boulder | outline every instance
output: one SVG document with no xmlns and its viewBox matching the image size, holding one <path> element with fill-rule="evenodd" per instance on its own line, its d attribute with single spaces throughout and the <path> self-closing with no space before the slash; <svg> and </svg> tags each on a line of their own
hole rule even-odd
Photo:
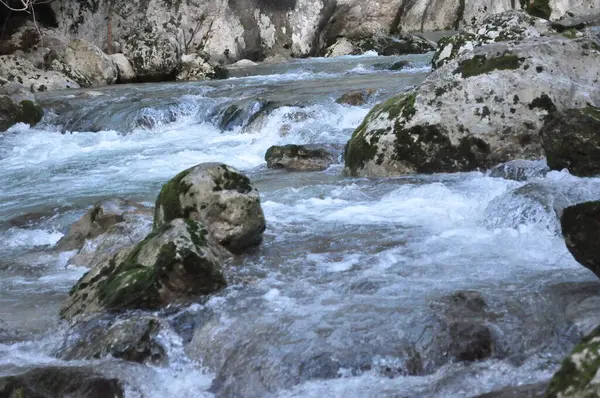
<svg viewBox="0 0 600 398">
<path fill-rule="evenodd" d="M 266 226 L 258 191 L 252 185 L 248 177 L 232 167 L 218 163 L 202 163 L 180 173 L 164 185 L 156 201 L 154 224 L 155 229 L 167 222 L 180 218 L 200 221 L 205 225 L 210 235 L 214 237 L 218 243 L 233 253 L 238 254 L 251 247 L 259 245 L 262 241 L 262 236 Z"/>
<path fill-rule="evenodd" d="M 326 169 L 337 160 L 337 156 L 326 147 L 317 145 L 287 145 L 283 146 L 273 146 L 268 149 L 265 156 L 267 167 L 277 169 L 284 168 L 291 171 L 321 171 Z"/>
<path fill-rule="evenodd" d="M 520 181 L 524 181 L 535 178 L 544 177 L 550 170 L 545 160 L 514 160 L 496 166 L 490 170 L 489 176 L 495 178 L 503 178 L 509 180 Z"/>
<path fill-rule="evenodd" d="M 538 159 L 544 156 L 539 131 L 548 116 L 558 110 L 600 105 L 600 90 L 596 89 L 600 77 L 600 52 L 590 49 L 587 39 L 570 40 L 560 36 L 529 39 L 518 43 L 496 43 L 476 48 L 472 51 L 434 71 L 422 84 L 409 92 L 397 95 L 373 108 L 353 134 L 346 147 L 345 162 L 347 173 L 358 176 L 387 176 L 415 173 L 455 172 L 489 168 L 497 164 L 516 159 Z"/>
<path fill-rule="evenodd" d="M 97 312 L 105 310 L 146 309 L 159 309 L 174 304 L 186 302 L 216 292 L 227 285 L 222 273 L 220 261 L 206 230 L 202 224 L 192 220 L 177 219 L 162 224 L 137 245 L 124 249 L 112 258 L 94 267 L 80 279 L 70 292 L 68 297 L 61 310 L 61 317 L 70 318 L 80 314 Z"/>
<path fill-rule="evenodd" d="M 122 385 L 117 379 L 109 378 L 95 372 L 92 368 L 48 366 L 41 368 L 32 369 L 20 374 L 0 377 L 0 396 L 14 398 L 28 397 L 37 398 L 61 398 L 65 397 L 74 398 L 124 398 L 124 391 Z"/>
<path fill-rule="evenodd" d="M 498 42 L 520 41 L 532 37 L 538 37 L 548 32 L 546 21 L 532 16 L 523 11 L 514 10 L 503 12 L 504 13 L 488 15 L 479 23 L 465 27 L 462 31 L 454 35 L 445 37 L 439 40 L 437 48 L 431 63 L 433 69 L 439 68 L 448 62 L 480 46 Z"/>
<path fill-rule="evenodd" d="M 374 36 L 357 40 L 353 40 L 343 37 L 324 51 L 325 56 L 332 57 L 346 55 L 358 55 L 372 51 L 385 56 L 426 53 L 435 50 L 435 44 L 424 38 L 417 36 L 407 35 L 395 37 L 388 36 L 374 35 Z"/>
<path fill-rule="evenodd" d="M 15 82 L 21 84 L 33 92 L 40 92 L 54 90 L 60 90 L 72 88 L 80 88 L 79 84 L 63 74 L 52 70 L 48 71 L 44 71 L 36 68 L 33 63 L 23 58 L 12 55 L 4 55 L 0 57 L 0 77 L 10 82 Z"/>
<path fill-rule="evenodd" d="M 596 8 L 586 7 L 579 7 L 577 8 L 571 9 L 559 19 L 552 22 L 551 27 L 559 32 L 561 32 L 572 29 L 580 30 L 590 26 L 596 26 L 600 25 L 600 7 Z"/>
<path fill-rule="evenodd" d="M 132 218 L 141 214 L 151 214 L 152 209 L 137 203 L 120 198 L 112 198 L 97 202 L 75 223 L 71 227 L 67 234 L 58 241 L 56 245 L 56 250 L 63 251 L 78 250 L 82 248 L 87 240 L 93 239 L 107 232 L 117 224 L 124 223 L 128 220 L 133 221 Z"/>
<path fill-rule="evenodd" d="M 180 72 L 176 75 L 176 80 L 181 81 L 181 80 L 194 81 L 213 79 L 224 79 L 228 77 L 228 73 L 227 69 L 221 66 L 214 66 L 209 63 L 206 58 L 196 54 L 187 54 L 182 57 L 182 64 Z"/>
<path fill-rule="evenodd" d="M 107 55 L 99 48 L 93 44 L 82 40 L 77 39 L 70 42 L 64 54 L 63 61 L 72 69 L 77 71 L 84 76 L 90 81 L 92 87 L 102 86 L 112 84 L 116 82 L 118 75 L 117 69 L 111 58 Z"/>
<path fill-rule="evenodd" d="M 334 57 L 350 55 L 353 55 L 359 52 L 354 43 L 345 37 L 340 38 L 333 44 L 326 49 L 324 53 L 325 57 Z"/>
<path fill-rule="evenodd" d="M 339 104 L 344 104 L 352 106 L 362 106 L 375 94 L 375 90 L 370 89 L 368 90 L 358 90 L 350 91 L 344 94 L 335 101 Z"/>
<path fill-rule="evenodd" d="M 571 109 L 554 114 L 545 124 L 541 130 L 542 141 L 549 167 L 554 170 L 568 169 L 571 174 L 583 177 L 595 176 L 600 174 L 600 127 L 600 108 L 591 106 L 580 109 Z"/>
<path fill-rule="evenodd" d="M 33 127 L 42 119 L 44 113 L 41 107 L 34 102 L 28 99 L 17 102 L 10 97 L 16 97 L 16 93 L 11 96 L 0 94 L 0 132 L 6 131 L 11 126 L 16 123 L 26 123 Z"/>
<path fill-rule="evenodd" d="M 133 362 L 156 364 L 163 363 L 166 359 L 166 351 L 156 337 L 163 327 L 159 318 L 143 315 L 130 315 L 120 318 L 109 315 L 101 315 L 78 321 L 68 331 L 63 344 L 58 353 L 59 358 L 67 360 L 90 360 L 111 357 Z"/>
<path fill-rule="evenodd" d="M 597 397 L 600 390 L 600 381 L 596 376 L 600 368 L 600 326 L 588 335 L 575 347 L 570 355 L 562 363 L 560 368 L 551 380 L 546 393 L 546 397 L 551 398 L 568 398 L 591 397 Z"/>
<path fill-rule="evenodd" d="M 131 64 L 139 82 L 166 81 L 173 81 L 181 67 L 181 51 L 178 43 L 165 32 L 160 32 L 151 30 L 150 32 L 142 31 L 137 31 L 126 37 L 123 46 L 123 54 L 127 59 L 131 60 Z"/>
<path fill-rule="evenodd" d="M 598 238 L 600 235 L 600 202 L 597 201 L 593 202 L 586 202 L 565 208 L 561 217 L 561 224 L 562 232 L 567 248 L 576 260 L 591 271 L 600 278 L 600 241 Z"/>
<path fill-rule="evenodd" d="M 136 79 L 136 75 L 134 70 L 131 64 L 127 58 L 121 53 L 117 53 L 109 56 L 116 67 L 118 74 L 117 83 L 123 84 L 128 83 L 134 82 Z"/>
</svg>

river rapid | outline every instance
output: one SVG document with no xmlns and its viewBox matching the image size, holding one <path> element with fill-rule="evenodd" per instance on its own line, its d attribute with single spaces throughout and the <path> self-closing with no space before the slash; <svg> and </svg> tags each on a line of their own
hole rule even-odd
<svg viewBox="0 0 600 398">
<path fill-rule="evenodd" d="M 468 397 L 511 386 L 547 382 L 579 338 L 600 320 L 600 282 L 569 255 L 560 233 L 557 215 L 566 205 L 600 198 L 600 179 L 582 179 L 557 171 L 522 182 L 493 178 L 484 172 L 364 179 L 345 177 L 340 163 L 323 172 L 294 173 L 267 169 L 263 156 L 270 146 L 285 144 L 327 144 L 342 148 L 373 105 L 420 83 L 426 77 L 431 54 L 403 57 L 366 56 L 299 60 L 284 64 L 234 68 L 228 81 L 133 85 L 40 94 L 38 100 L 47 111 L 43 122 L 33 129 L 19 124 L 0 137 L 0 377 L 47 365 L 90 367 L 124 382 L 127 397 Z M 64 361 L 57 357 L 68 327 L 57 316 L 62 302 L 86 269 L 67 264 L 74 252 L 56 253 L 52 247 L 96 200 L 118 196 L 152 205 L 163 183 L 189 166 L 208 161 L 224 162 L 245 172 L 259 189 L 267 221 L 264 243 L 257 251 L 228 263 L 235 282 L 219 294 L 189 306 L 155 313 L 169 325 L 158 337 L 168 353 L 168 365 L 140 365 L 109 358 L 87 361 Z M 495 345 L 491 356 L 479 362 L 457 362 L 435 347 L 440 315 L 438 303 L 453 292 L 476 291 L 484 298 Z M 346 91 L 373 88 L 376 94 L 363 106 L 340 105 L 334 101 Z M 410 61 L 401 71 L 386 71 L 385 66 L 402 59 Z"/>
</svg>

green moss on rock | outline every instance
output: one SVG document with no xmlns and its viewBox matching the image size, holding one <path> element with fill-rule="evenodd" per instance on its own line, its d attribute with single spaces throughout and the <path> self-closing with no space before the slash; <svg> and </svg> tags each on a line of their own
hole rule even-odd
<svg viewBox="0 0 600 398">
<path fill-rule="evenodd" d="M 154 228 L 157 228 L 157 220 L 159 220 L 159 213 L 162 209 L 163 215 L 163 221 L 166 222 L 178 218 L 185 218 L 184 210 L 181 205 L 180 196 L 188 192 L 191 186 L 190 184 L 186 184 L 183 180 L 191 171 L 191 169 L 187 169 L 178 174 L 163 186 L 160 192 L 155 205 Z"/>
<path fill-rule="evenodd" d="M 584 114 L 589 116 L 595 119 L 600 121 L 600 108 L 596 107 L 589 106 L 587 107 L 582 109 L 582 111 Z"/>
<path fill-rule="evenodd" d="M 458 67 L 454 73 L 461 73 L 464 78 L 476 76 L 492 72 L 496 70 L 514 70 L 520 67 L 524 60 L 513 54 L 508 51 L 498 57 L 488 58 L 484 55 L 476 55 L 472 58 L 460 62 Z"/>
</svg>

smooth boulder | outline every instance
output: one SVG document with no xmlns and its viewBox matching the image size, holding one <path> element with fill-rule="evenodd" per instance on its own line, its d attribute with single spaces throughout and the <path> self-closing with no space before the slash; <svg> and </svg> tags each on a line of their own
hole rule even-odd
<svg viewBox="0 0 600 398">
<path fill-rule="evenodd" d="M 523 11 L 516 10 L 512 10 L 501 13 L 489 15 L 479 22 L 474 25 L 467 26 L 460 32 L 453 35 L 442 38 L 439 42 L 431 63 L 433 69 L 439 68 L 450 61 L 477 47 L 497 42 L 501 42 L 518 41 L 533 37 L 539 37 L 543 34 L 548 32 L 546 21 L 532 16 Z"/>
<path fill-rule="evenodd" d="M 117 53 L 109 56 L 117 69 L 118 75 L 117 79 L 117 83 L 123 84 L 135 82 L 136 76 L 134 69 L 129 60 L 121 53 Z"/>
<path fill-rule="evenodd" d="M 561 218 L 561 223 L 562 233 L 567 247 L 569 251 L 578 262 L 593 272 L 600 279 L 600 203 L 599 201 L 581 203 L 564 209 Z"/>
<path fill-rule="evenodd" d="M 546 122 L 541 131 L 544 149 L 549 167 L 554 170 L 568 169 L 571 174 L 583 177 L 595 176 L 600 174 L 600 108 L 592 106 L 580 109 L 571 109 L 555 114 Z"/>
<path fill-rule="evenodd" d="M 82 75 L 86 77 L 90 83 L 90 87 L 105 86 L 117 82 L 118 72 L 113 60 L 99 48 L 93 44 L 82 40 L 77 39 L 71 41 L 68 46 L 63 57 L 63 61 L 74 70 L 78 71 Z"/>
<path fill-rule="evenodd" d="M 291 144 L 283 146 L 273 146 L 268 149 L 265 155 L 265 159 L 267 163 L 267 167 L 276 169 L 283 168 L 292 171 L 321 171 L 326 169 L 332 164 L 336 162 L 336 155 L 325 147 L 317 145 L 295 145 Z"/>
<path fill-rule="evenodd" d="M 124 249 L 112 258 L 96 266 L 83 276 L 72 289 L 61 310 L 61 317 L 70 318 L 80 314 L 98 312 L 106 310 L 143 309 L 158 309 L 174 304 L 186 302 L 218 291 L 226 286 L 219 258 L 204 226 L 198 222 L 191 220 L 176 219 L 162 224 L 137 245 Z"/>
<path fill-rule="evenodd" d="M 209 233 L 221 245 L 234 254 L 238 254 L 262 242 L 262 237 L 266 225 L 259 194 L 247 176 L 227 165 L 220 163 L 202 163 L 180 173 L 163 186 L 157 199 L 155 208 L 154 227 L 158 228 L 165 223 L 178 218 L 200 221 L 205 225 Z"/>
<path fill-rule="evenodd" d="M 491 44 L 477 48 L 439 68 L 427 77 L 423 83 L 410 92 L 399 94 L 373 108 L 353 134 L 346 147 L 345 164 L 348 174 L 358 176 L 387 176 L 417 173 L 455 172 L 490 168 L 497 164 L 516 159 L 538 159 L 544 156 L 539 131 L 549 115 L 566 109 L 600 105 L 600 91 L 597 84 L 600 79 L 600 52 L 591 49 L 587 39 L 572 40 L 559 36 L 527 39 L 521 42 Z"/>
<path fill-rule="evenodd" d="M 566 398 L 597 397 L 600 390 L 600 381 L 597 376 L 600 366 L 600 327 L 598 327 L 581 341 L 567 358 L 563 360 L 561 367 L 551 380 L 546 395 L 547 398 Z"/>
</svg>

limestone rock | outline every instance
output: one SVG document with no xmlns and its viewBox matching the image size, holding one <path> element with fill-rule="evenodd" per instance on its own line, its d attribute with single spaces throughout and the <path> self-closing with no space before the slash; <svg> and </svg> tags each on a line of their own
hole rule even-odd
<svg viewBox="0 0 600 398">
<path fill-rule="evenodd" d="M 396 37 L 377 35 L 372 37 L 355 40 L 350 40 L 344 37 L 325 50 L 325 55 L 331 57 L 345 55 L 359 55 L 371 51 L 375 52 L 379 55 L 389 56 L 394 55 L 417 54 L 426 53 L 435 50 L 435 45 L 431 42 L 418 36 L 407 35 Z"/>
<path fill-rule="evenodd" d="M 135 82 L 136 78 L 135 72 L 131 64 L 127 58 L 121 53 L 117 53 L 109 56 L 113 62 L 117 69 L 118 75 L 117 82 L 122 84 Z"/>
<path fill-rule="evenodd" d="M 56 243 L 56 249 L 62 251 L 81 249 L 87 240 L 95 238 L 105 233 L 112 227 L 119 223 L 124 223 L 129 216 L 146 212 L 147 214 L 152 210 L 137 203 L 120 198 L 103 200 L 98 202 L 79 219 L 76 223 L 72 225 L 68 233 Z"/>
<path fill-rule="evenodd" d="M 63 60 L 68 66 L 77 71 L 87 78 L 90 82 L 92 87 L 102 86 L 112 84 L 116 82 L 118 74 L 117 69 L 110 57 L 104 53 L 95 45 L 85 41 L 77 39 L 70 42 L 64 54 Z"/>
<path fill-rule="evenodd" d="M 192 220 L 177 219 L 162 224 L 138 244 L 130 248 L 124 249 L 112 258 L 96 266 L 83 276 L 71 291 L 61 310 L 61 317 L 70 318 L 80 314 L 97 312 L 105 310 L 146 309 L 157 309 L 195 299 L 215 292 L 226 286 L 220 263 L 206 230 L 202 224 Z"/>
<path fill-rule="evenodd" d="M 351 91 L 346 93 L 335 101 L 340 104 L 345 104 L 353 106 L 359 106 L 363 105 L 375 94 L 375 90 L 357 90 Z"/>
<path fill-rule="evenodd" d="M 454 35 L 442 38 L 438 43 L 438 47 L 432 60 L 432 67 L 435 69 L 477 47 L 488 44 L 499 42 L 518 41 L 533 37 L 539 37 L 543 34 L 549 32 L 544 20 L 533 17 L 522 11 L 513 10 L 498 14 L 489 15 L 480 22 L 474 25 L 467 26 L 460 32 Z"/>
<path fill-rule="evenodd" d="M 589 41 L 582 39 L 572 40 L 559 36 L 528 39 L 519 43 L 496 43 L 479 47 L 431 73 L 422 84 L 410 92 L 397 95 L 373 108 L 352 136 L 346 147 L 345 163 L 348 174 L 362 176 L 384 176 L 414 173 L 454 172 L 489 168 L 497 164 L 516 159 L 538 159 L 544 156 L 539 131 L 548 116 L 558 110 L 600 105 L 600 92 L 596 83 L 600 80 L 600 52 L 590 49 Z"/>
<path fill-rule="evenodd" d="M 600 7 L 595 8 L 587 7 L 579 7 L 577 8 L 571 9 L 563 16 L 559 19 L 552 22 L 552 28 L 560 32 L 571 29 L 581 30 L 588 26 L 596 26 L 600 25 Z"/>
<path fill-rule="evenodd" d="M 80 87 L 77 83 L 61 73 L 54 71 L 45 71 L 38 69 L 29 61 L 23 58 L 11 55 L 0 56 L 0 76 L 10 82 L 16 82 L 28 88 L 33 92 L 40 92 L 54 90 L 60 90 Z"/>
<path fill-rule="evenodd" d="M 29 370 L 19 374 L 0 377 L 0 397 L 47 397 L 52 398 L 56 397 L 85 398 L 102 398 L 107 397 L 124 398 L 124 389 L 118 380 L 105 377 L 95 372 L 92 368 L 48 366 Z"/>
<path fill-rule="evenodd" d="M 28 98 L 27 95 L 7 89 L 5 92 L 13 93 L 8 95 L 0 94 L 0 132 L 6 131 L 11 126 L 16 123 L 26 123 L 33 127 L 42 119 L 44 113 L 41 107 L 34 102 L 28 99 L 18 100 L 22 98 Z M 3 91 L 1 86 L 0 88 L 0 93 Z"/>
<path fill-rule="evenodd" d="M 174 80 L 181 67 L 181 51 L 178 43 L 165 33 L 151 30 L 150 32 L 136 32 L 126 38 L 123 47 L 123 55 L 130 60 L 139 82 L 164 81 L 169 81 Z"/>
<path fill-rule="evenodd" d="M 317 145 L 286 145 L 284 146 L 273 146 L 268 149 L 265 156 L 267 163 L 267 167 L 272 168 L 284 168 L 291 171 L 320 171 L 326 169 L 337 160 L 335 154 L 325 147 Z"/>
<path fill-rule="evenodd" d="M 600 174 L 600 130 L 600 108 L 587 107 L 582 109 L 572 109 L 553 115 L 542 128 L 541 133 L 543 144 L 549 167 L 554 170 L 568 169 L 571 174 L 584 177 L 596 176 Z"/>
<path fill-rule="evenodd" d="M 199 55 L 193 54 L 187 54 L 182 57 L 182 64 L 180 72 L 176 75 L 176 80 L 180 81 L 183 80 L 194 81 L 212 79 L 222 79 L 228 77 L 228 71 L 224 67 L 211 65 L 206 59 Z"/>
<path fill-rule="evenodd" d="M 163 223 L 180 218 L 197 220 L 203 223 L 210 234 L 223 246 L 233 253 L 238 254 L 251 247 L 258 245 L 262 242 L 262 235 L 266 227 L 264 215 L 261 207 L 259 194 L 247 177 L 232 167 L 218 163 L 202 163 L 180 173 L 164 185 L 156 201 L 154 224 L 155 228 L 159 228 Z"/>
<path fill-rule="evenodd" d="M 568 207 L 563 211 L 561 219 L 562 234 L 563 234 L 567 248 L 578 262 L 593 272 L 596 276 L 600 278 L 600 240 L 598 239 L 600 232 L 600 202 L 585 202 L 574 206 Z"/>
<path fill-rule="evenodd" d="M 600 367 L 600 326 L 581 341 L 574 349 L 571 354 L 563 362 L 561 367 L 551 380 L 545 396 L 549 398 L 565 398 L 588 397 L 597 397 L 600 390 L 600 384 L 596 376 Z"/>
</svg>

